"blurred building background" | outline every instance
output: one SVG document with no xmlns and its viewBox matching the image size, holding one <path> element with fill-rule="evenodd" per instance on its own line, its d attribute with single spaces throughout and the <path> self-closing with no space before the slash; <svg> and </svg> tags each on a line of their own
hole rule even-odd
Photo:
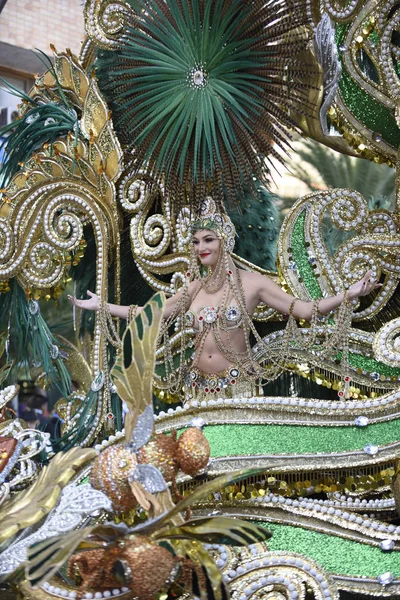
<svg viewBox="0 0 400 600">
<path fill-rule="evenodd" d="M 35 73 L 43 73 L 46 69 L 34 49 L 39 49 L 51 58 L 50 43 L 60 52 L 69 47 L 74 54 L 79 54 L 81 43 L 84 37 L 83 0 L 0 0 L 0 127 L 14 120 L 17 116 L 17 109 L 20 99 L 8 92 L 3 82 L 7 82 L 19 90 L 28 93 L 33 84 Z M 53 302 L 41 302 L 41 309 L 50 326 L 57 325 L 59 333 L 68 335 L 70 331 L 73 338 L 72 314 L 67 305 L 67 299 L 63 298 L 63 310 Z M 4 151 L 1 147 L 2 138 L 0 136 L 0 167 L 4 157 Z"/>
<path fill-rule="evenodd" d="M 69 48 L 75 53 L 79 53 L 80 45 L 84 35 L 83 4 L 82 0 L 0 0 L 0 77 L 18 89 L 28 92 L 33 83 L 33 77 L 35 73 L 44 71 L 44 66 L 32 50 L 39 49 L 48 55 L 52 54 L 49 47 L 52 43 L 59 51 Z M 15 96 L 0 88 L 0 126 L 8 123 L 16 117 L 16 111 L 19 100 Z"/>
</svg>

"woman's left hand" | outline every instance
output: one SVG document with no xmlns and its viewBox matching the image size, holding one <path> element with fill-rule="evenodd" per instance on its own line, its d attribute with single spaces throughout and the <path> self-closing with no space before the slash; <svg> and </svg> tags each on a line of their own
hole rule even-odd
<svg viewBox="0 0 400 600">
<path fill-rule="evenodd" d="M 347 296 L 348 300 L 352 300 L 359 297 L 367 295 L 372 291 L 382 286 L 383 285 L 372 279 L 371 280 L 372 272 L 370 269 L 364 276 L 364 277 L 350 287 L 348 290 Z"/>
</svg>

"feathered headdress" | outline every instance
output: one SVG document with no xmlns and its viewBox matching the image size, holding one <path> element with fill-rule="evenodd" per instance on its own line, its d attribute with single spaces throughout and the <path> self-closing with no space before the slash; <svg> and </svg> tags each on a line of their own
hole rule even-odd
<svg viewBox="0 0 400 600">
<path fill-rule="evenodd" d="M 131 0 L 135 12 L 116 52 L 101 51 L 96 65 L 99 84 L 112 109 L 114 123 L 121 141 L 132 148 L 132 169 L 145 170 L 156 179 L 164 181 L 167 191 L 174 200 L 176 207 L 189 203 L 196 208 L 210 191 L 219 206 L 227 199 L 234 204 L 240 195 L 254 187 L 254 177 L 265 183 L 268 172 L 266 158 L 272 156 L 282 160 L 278 150 L 287 148 L 288 141 L 287 128 L 297 128 L 290 114 L 295 110 L 304 112 L 308 90 L 310 67 L 299 58 L 307 43 L 306 25 L 308 20 L 305 0 L 168 0 Z"/>
</svg>

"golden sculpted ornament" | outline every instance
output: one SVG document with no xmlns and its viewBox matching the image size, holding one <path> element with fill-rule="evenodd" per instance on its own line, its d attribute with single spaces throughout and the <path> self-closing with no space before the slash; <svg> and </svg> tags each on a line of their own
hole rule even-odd
<svg viewBox="0 0 400 600">
<path fill-rule="evenodd" d="M 399 128 L 399 6 L 391 0 L 273 0 L 266 2 L 239 0 L 85 0 L 83 9 L 87 34 L 80 57 L 54 50 L 54 61 L 22 100 L 18 120 L 3 132 L 7 140 L 0 214 L 0 316 L 4 323 L 4 377 L 21 364 L 42 383 L 55 382 L 63 391 L 57 407 L 63 419 L 62 434 L 50 450 L 49 435 L 30 429 L 5 408 L 19 391 L 13 380 L 0 391 L 0 577 L 26 599 L 83 598 L 241 600 L 339 600 L 340 596 L 392 598 L 400 597 L 399 456 L 400 357 L 399 348 L 399 180 L 394 210 L 370 209 L 366 198 L 338 181 L 336 189 L 320 190 L 299 199 L 286 214 L 278 240 L 277 271 L 272 274 L 233 252 L 237 230 L 259 248 L 258 223 L 247 229 L 246 197 L 257 214 L 258 188 L 269 179 L 268 159 L 281 159 L 293 132 L 301 132 L 341 152 L 398 168 Z M 53 335 L 40 312 L 39 299 L 59 299 L 73 278 L 75 344 Z M 249 305 L 250 288 L 256 276 L 270 278 L 270 296 Z M 275 304 L 273 284 L 293 296 L 284 312 Z M 242 205 L 243 220 L 236 229 L 224 209 Z M 337 296 L 334 312 L 319 310 Z M 207 371 L 199 360 L 211 355 Z M 179 302 L 167 313 L 176 294 Z"/>
</svg>

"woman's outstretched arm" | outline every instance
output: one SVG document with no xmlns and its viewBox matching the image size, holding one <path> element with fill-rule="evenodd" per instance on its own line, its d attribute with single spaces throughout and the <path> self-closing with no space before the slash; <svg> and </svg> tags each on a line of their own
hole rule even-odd
<svg viewBox="0 0 400 600">
<path fill-rule="evenodd" d="M 79 308 L 86 310 L 98 311 L 100 307 L 100 298 L 94 293 L 88 290 L 86 294 L 90 297 L 86 299 L 78 299 L 74 296 L 67 296 L 71 303 Z M 183 292 L 180 291 L 166 300 L 164 307 L 164 319 L 167 319 L 176 309 L 182 297 Z M 128 318 L 129 306 L 119 305 L 108 303 L 109 309 L 112 316 L 124 319 Z M 192 292 L 197 282 L 192 282 L 189 286 L 189 297 L 191 297 Z M 137 313 L 141 311 L 143 307 L 138 307 Z"/>
<path fill-rule="evenodd" d="M 283 314 L 288 314 L 294 297 L 284 292 L 277 284 L 267 277 L 257 274 L 257 278 L 254 282 L 257 287 L 257 292 L 260 300 L 272 308 Z M 347 300 L 350 301 L 356 298 L 367 295 L 382 285 L 371 279 L 372 271 L 368 271 L 364 277 L 350 287 L 347 292 Z M 340 306 L 344 300 L 344 292 L 339 294 L 319 300 L 319 304 L 318 308 L 320 314 L 327 314 Z M 300 319 L 311 320 L 313 302 L 309 302 L 300 300 L 296 300 L 293 309 L 293 314 L 295 318 Z"/>
</svg>

